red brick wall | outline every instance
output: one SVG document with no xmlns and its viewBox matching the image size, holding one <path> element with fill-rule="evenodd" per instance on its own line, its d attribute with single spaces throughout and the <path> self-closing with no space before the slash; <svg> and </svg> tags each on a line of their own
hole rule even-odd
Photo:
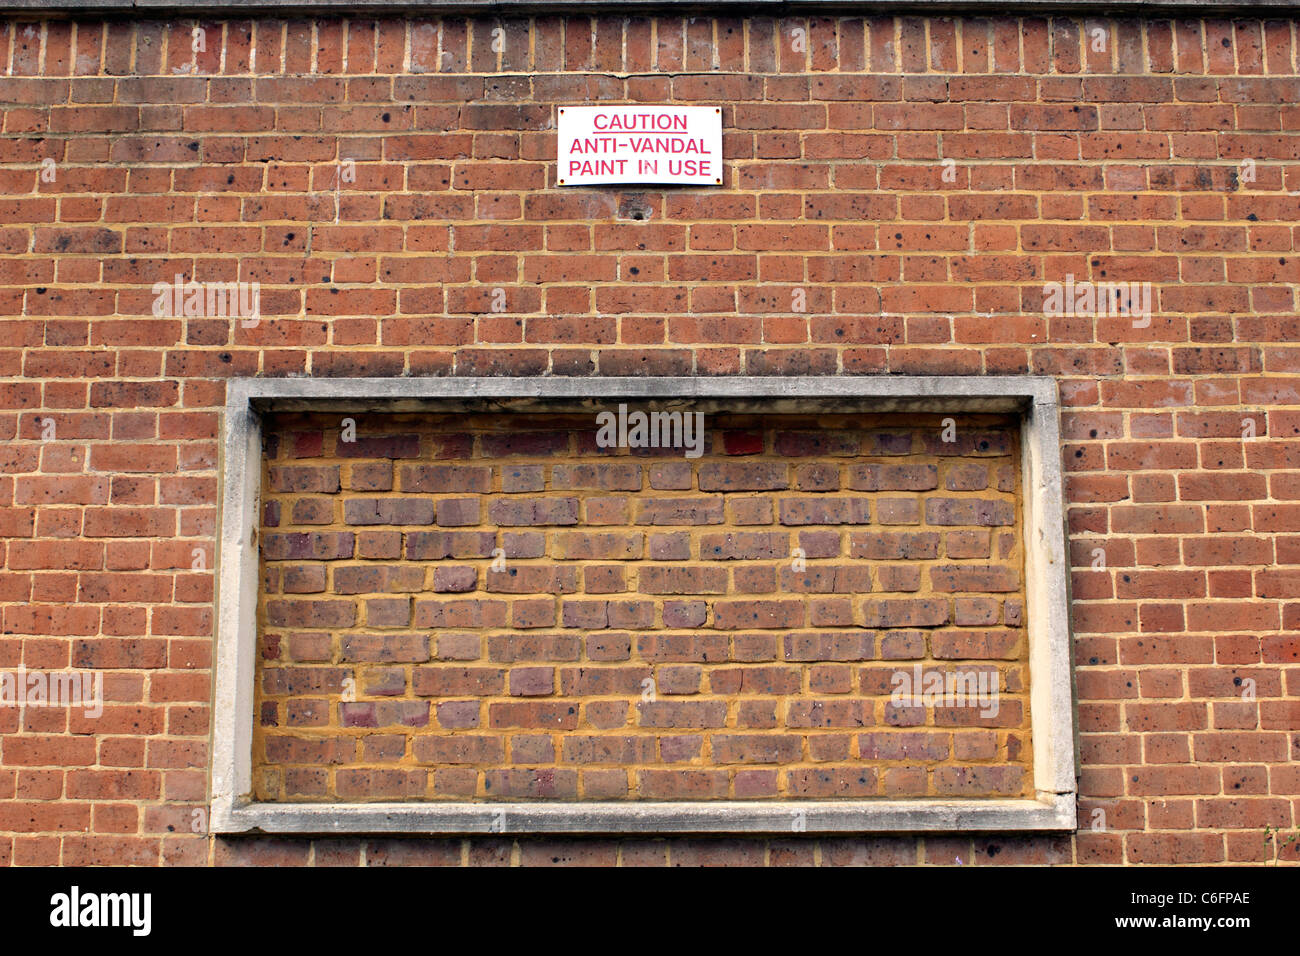
<svg viewBox="0 0 1300 956">
<path fill-rule="evenodd" d="M 103 669 L 110 705 L 97 722 L 57 709 L 0 709 L 0 856 L 12 862 L 617 862 L 1247 862 L 1269 858 L 1263 826 L 1296 827 L 1300 784 L 1300 637 L 1300 360 L 1296 351 L 1298 39 L 1291 20 L 870 19 L 544 19 L 208 22 L 196 52 L 191 23 L 6 22 L 0 36 L 3 143 L 0 159 L 0 596 L 4 601 L 0 667 Z M 199 833 L 207 786 L 217 441 L 225 379 L 231 376 L 1037 373 L 1057 376 L 1063 400 L 1082 752 L 1079 835 L 626 840 L 212 839 Z M 619 100 L 723 104 L 727 177 L 718 190 L 551 189 L 556 104 Z M 250 328 L 225 319 L 153 317 L 151 285 L 179 273 L 205 281 L 260 281 L 262 321 Z M 1151 281 L 1153 318 L 1045 316 L 1042 284 L 1066 279 Z"/>
</svg>

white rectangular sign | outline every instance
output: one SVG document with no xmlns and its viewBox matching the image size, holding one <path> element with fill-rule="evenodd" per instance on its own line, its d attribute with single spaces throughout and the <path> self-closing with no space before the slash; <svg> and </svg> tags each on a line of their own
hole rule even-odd
<svg viewBox="0 0 1300 956">
<path fill-rule="evenodd" d="M 658 183 L 711 186 L 722 184 L 721 108 L 708 106 L 622 105 L 558 108 L 557 185 L 566 186 L 629 183 Z"/>
</svg>

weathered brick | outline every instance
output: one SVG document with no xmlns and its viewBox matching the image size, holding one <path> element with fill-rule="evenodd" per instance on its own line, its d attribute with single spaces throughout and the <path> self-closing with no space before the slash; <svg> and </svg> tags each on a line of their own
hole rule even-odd
<svg viewBox="0 0 1300 956">
<path fill-rule="evenodd" d="M 788 534 L 777 532 L 738 532 L 726 534 L 708 534 L 701 536 L 699 548 L 701 560 L 758 560 L 766 558 L 787 558 L 790 554 L 790 539 Z"/>
<path fill-rule="evenodd" d="M 611 491 L 618 490 L 638 491 L 641 487 L 641 471 L 639 463 L 565 465 L 555 465 L 552 471 L 552 487 L 559 490 L 596 489 Z"/>
<path fill-rule="evenodd" d="M 957 499 L 931 498 L 926 501 L 925 513 L 927 522 L 938 525 L 958 525 L 1003 526 L 1015 524 L 1015 508 L 1011 502 L 988 499 Z"/>
<path fill-rule="evenodd" d="M 480 764 L 501 762 L 504 758 L 504 743 L 501 738 L 493 736 L 457 734 L 450 736 L 420 736 L 414 743 L 413 757 L 417 763 L 433 765 Z"/>
<path fill-rule="evenodd" d="M 727 570 L 721 568 L 702 566 L 691 566 L 679 567 L 650 565 L 638 569 L 639 589 L 646 594 L 725 594 L 728 586 Z"/>
<path fill-rule="evenodd" d="M 463 465 L 405 465 L 400 470 L 401 491 L 411 493 L 460 494 L 469 493 L 486 493 L 492 490 L 492 471 L 490 467 Z"/>
<path fill-rule="evenodd" d="M 642 500 L 638 502 L 636 514 L 636 523 L 642 525 L 676 525 L 721 524 L 724 519 L 723 499 L 719 497 L 709 498 L 656 499 Z"/>
<path fill-rule="evenodd" d="M 1016 591 L 1019 587 L 1020 579 L 1018 570 L 1014 567 L 995 565 L 957 566 L 937 565 L 930 568 L 930 579 L 934 590 L 942 592 L 963 591 L 996 592 Z"/>
<path fill-rule="evenodd" d="M 511 498 L 490 500 L 488 507 L 489 520 L 497 525 L 514 526 L 573 525 L 578 523 L 578 500 L 574 498 Z"/>
<path fill-rule="evenodd" d="M 625 534 L 609 533 L 596 534 L 575 532 L 556 536 L 556 558 L 570 560 L 592 559 L 601 560 L 637 560 L 644 556 L 644 536 L 640 533 Z"/>
<path fill-rule="evenodd" d="M 865 626 L 879 628 L 916 627 L 932 627 L 947 623 L 949 619 L 949 609 L 947 600 L 933 599 L 883 599 L 868 601 L 865 607 Z"/>
<path fill-rule="evenodd" d="M 429 659 L 429 640 L 426 634 L 398 634 L 368 635 L 358 634 L 345 637 L 342 642 L 342 660 L 347 661 L 376 662 L 398 661 L 403 662 L 421 662 Z"/>
<path fill-rule="evenodd" d="M 344 501 L 344 521 L 350 525 L 431 525 L 434 521 L 434 505 L 431 501 L 415 498 L 350 498 Z"/>
<path fill-rule="evenodd" d="M 875 560 L 923 560 L 937 557 L 940 536 L 933 532 L 904 533 L 886 532 L 854 532 L 849 535 L 850 553 L 851 557 Z"/>
<path fill-rule="evenodd" d="M 749 627 L 760 628 L 787 628 L 800 626 L 805 622 L 806 610 L 802 602 L 785 600 L 781 601 L 752 601 L 742 602 L 720 601 L 714 603 L 715 628 L 730 630 Z"/>
<path fill-rule="evenodd" d="M 848 473 L 848 488 L 862 491 L 928 491 L 938 487 L 938 467 L 933 464 L 879 464 L 869 463 L 850 466 Z"/>
<path fill-rule="evenodd" d="M 715 662 L 725 660 L 728 654 L 728 639 L 723 635 L 702 633 L 693 635 L 660 634 L 638 635 L 635 642 L 638 656 L 649 661 Z"/>
<path fill-rule="evenodd" d="M 784 463 L 736 462 L 706 462 L 699 467 L 697 480 L 700 491 L 726 491 L 781 490 L 789 487 L 788 468 Z"/>
<path fill-rule="evenodd" d="M 649 727 L 694 728 L 715 728 L 724 726 L 727 709 L 725 701 L 641 701 L 636 706 L 639 726 Z"/>
<path fill-rule="evenodd" d="M 350 566 L 336 567 L 333 571 L 333 589 L 340 594 L 354 594 L 384 592 L 419 591 L 424 586 L 424 569 L 418 566 L 406 565 L 382 565 L 364 564 Z"/>
<path fill-rule="evenodd" d="M 817 525 L 862 524 L 870 523 L 870 504 L 867 500 L 858 498 L 826 498 L 796 500 L 784 499 L 780 500 L 779 520 L 782 525 Z"/>
<path fill-rule="evenodd" d="M 404 535 L 407 560 L 437 560 L 450 557 L 460 559 L 490 557 L 496 545 L 496 535 L 491 532 L 409 532 Z"/>
<path fill-rule="evenodd" d="M 860 767 L 828 767 L 786 771 L 787 785 L 792 795 L 801 798 L 811 799 L 841 797 L 865 797 L 875 795 L 878 783 L 875 769 Z"/>
</svg>

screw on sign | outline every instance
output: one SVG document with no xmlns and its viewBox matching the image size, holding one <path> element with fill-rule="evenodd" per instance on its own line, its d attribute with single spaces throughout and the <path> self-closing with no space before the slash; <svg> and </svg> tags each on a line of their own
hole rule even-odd
<svg viewBox="0 0 1300 956">
<path fill-rule="evenodd" d="M 715 187 L 722 184 L 721 107 L 630 106 L 562 107 L 558 109 L 557 164 L 557 185 L 597 185 L 619 183 L 656 183 Z"/>
</svg>

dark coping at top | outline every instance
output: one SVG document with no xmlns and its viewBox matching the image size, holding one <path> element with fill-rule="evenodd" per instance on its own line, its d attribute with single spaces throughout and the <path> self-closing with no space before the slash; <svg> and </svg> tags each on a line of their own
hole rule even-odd
<svg viewBox="0 0 1300 956">
<path fill-rule="evenodd" d="M 770 15 L 785 10 L 824 10 L 838 15 L 867 16 L 884 12 L 899 13 L 969 12 L 982 14 L 1043 12 L 1098 17 L 1125 13 L 1134 16 L 1231 13 L 1249 16 L 1277 16 L 1300 9 L 1300 0 L 1125 0 L 948 0 L 725 0 L 509 0 L 0 0 L 0 14 L 110 14 L 122 16 L 158 17 L 168 15 L 235 14 L 302 15 L 312 13 L 332 15 L 371 15 L 380 13 L 437 14 L 615 13 L 669 11 L 678 16 L 687 11 L 709 12 L 724 11 L 733 16 L 737 7 Z"/>
</svg>

